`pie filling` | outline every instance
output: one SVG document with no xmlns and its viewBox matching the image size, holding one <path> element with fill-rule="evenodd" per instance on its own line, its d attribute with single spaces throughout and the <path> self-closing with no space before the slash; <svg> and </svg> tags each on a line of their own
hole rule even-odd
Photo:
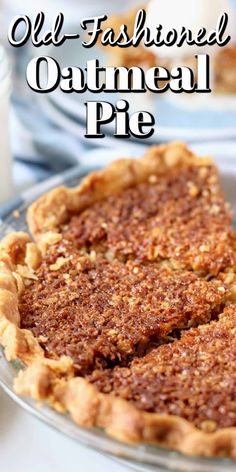
<svg viewBox="0 0 236 472">
<path fill-rule="evenodd" d="M 171 263 L 173 268 L 192 270 L 208 274 L 214 275 L 228 267 L 236 266 L 236 258 L 234 250 L 236 246 L 236 239 L 230 226 L 231 216 L 221 192 L 217 172 L 214 166 L 204 167 L 190 166 L 183 169 L 174 169 L 164 176 L 159 178 L 151 177 L 149 182 L 143 183 L 97 203 L 78 215 L 74 215 L 71 219 L 62 229 L 63 237 L 74 243 L 79 248 L 94 249 L 105 254 L 109 258 L 118 258 L 123 261 L 130 259 L 138 259 L 142 261 L 160 261 L 167 258 Z"/>
<path fill-rule="evenodd" d="M 136 355 L 141 356 L 152 346 L 165 342 L 173 331 L 205 323 L 214 318 L 220 313 L 229 296 L 229 289 L 219 280 L 208 281 L 191 272 L 183 271 L 173 271 L 170 267 L 156 263 L 139 264 L 135 261 L 121 262 L 117 260 L 109 261 L 100 255 L 81 256 L 71 243 L 65 241 L 50 250 L 36 273 L 37 279 L 23 292 L 20 302 L 21 327 L 31 330 L 40 341 L 48 357 L 56 358 L 65 355 L 72 357 L 78 374 L 84 375 L 96 368 L 103 368 L 117 364 L 126 365 Z"/>
<path fill-rule="evenodd" d="M 113 393 L 131 402 L 139 409 L 149 412 L 163 413 L 179 416 L 186 419 L 205 431 L 211 432 L 219 428 L 236 427 L 236 373 L 235 369 L 236 355 L 236 345 L 235 341 L 236 329 L 236 306 L 231 304 L 217 320 L 206 325 L 190 329 L 182 335 L 181 339 L 154 349 L 142 359 L 134 359 L 129 368 L 116 367 L 112 370 L 94 372 L 88 379 L 103 393 Z"/>
</svg>

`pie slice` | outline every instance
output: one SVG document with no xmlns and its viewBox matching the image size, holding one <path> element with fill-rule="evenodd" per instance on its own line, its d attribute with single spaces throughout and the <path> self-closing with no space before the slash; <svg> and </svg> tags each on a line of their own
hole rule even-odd
<svg viewBox="0 0 236 472">
<path fill-rule="evenodd" d="M 231 214 L 220 189 L 216 168 L 209 158 L 198 158 L 181 143 L 152 148 L 143 159 L 117 161 L 102 171 L 91 174 L 75 189 L 59 188 L 41 197 L 29 210 L 28 221 L 37 244 L 26 233 L 13 233 L 0 243 L 0 342 L 9 361 L 19 359 L 24 364 L 15 382 L 16 392 L 47 403 L 61 412 L 70 412 L 73 419 L 81 426 L 99 426 L 115 438 L 128 442 L 144 442 L 157 444 L 190 454 L 236 456 L 236 439 L 234 381 L 236 274 L 235 233 L 231 226 Z"/>
<path fill-rule="evenodd" d="M 187 269 L 215 276 L 229 267 L 236 267 L 236 259 L 235 255 L 236 241 L 235 234 L 230 225 L 232 217 L 228 205 L 225 201 L 220 187 L 217 169 L 209 158 L 198 158 L 179 142 L 170 145 L 151 148 L 143 159 L 117 161 L 104 170 L 92 174 L 76 189 L 59 188 L 44 196 L 31 206 L 28 216 L 29 226 L 35 238 L 39 240 L 46 233 L 50 231 L 57 232 L 70 241 L 79 249 L 86 252 L 92 250 L 102 253 L 109 259 L 117 258 L 122 261 L 137 259 L 141 261 L 159 261 L 168 260 L 174 269 Z"/>
<path fill-rule="evenodd" d="M 161 346 L 140 359 L 135 358 L 128 368 L 116 367 L 112 370 L 96 371 L 87 379 L 92 383 L 103 393 L 111 393 L 131 402 L 141 411 L 153 412 L 161 414 L 176 415 L 189 421 L 201 430 L 208 432 L 215 431 L 220 428 L 236 427 L 236 373 L 234 365 L 236 358 L 236 344 L 235 340 L 236 326 L 236 305 L 230 305 L 220 316 L 218 320 L 197 328 L 185 331 L 181 339 Z"/>
<path fill-rule="evenodd" d="M 138 265 L 135 260 L 122 263 L 117 260 L 109 261 L 102 256 L 89 255 L 81 257 L 70 244 L 62 242 L 57 246 L 51 247 L 35 274 L 36 280 L 26 287 L 19 301 L 21 328 L 30 330 L 39 341 L 45 352 L 47 357 L 57 359 L 64 355 L 69 356 L 73 361 L 77 375 L 83 375 L 97 368 L 103 368 L 118 364 L 126 365 L 134 355 L 143 355 L 150 346 L 164 342 L 173 331 L 204 323 L 217 316 L 230 296 L 230 289 L 219 280 L 207 281 L 188 271 L 174 271 L 170 268 L 156 264 Z"/>
<path fill-rule="evenodd" d="M 107 409 L 107 427 L 115 436 L 120 435 L 122 439 L 130 439 L 134 436 L 140 440 L 166 445 L 177 448 L 182 451 L 194 454 L 236 456 L 236 374 L 235 370 L 236 352 L 235 336 L 236 332 L 236 305 L 231 305 L 224 312 L 217 321 L 185 332 L 180 339 L 155 349 L 142 359 L 135 359 L 128 368 L 117 367 L 111 371 L 95 372 L 84 383 L 84 391 L 89 390 L 92 382 L 99 404 L 98 410 L 106 405 L 106 397 L 111 403 Z M 132 412 L 131 418 L 127 419 L 129 408 Z M 117 403 L 118 398 L 124 399 L 123 403 Z M 96 420 L 100 421 L 98 413 Z M 79 413 L 73 410 L 74 415 Z M 119 413 L 118 420 L 115 415 Z"/>
</svg>

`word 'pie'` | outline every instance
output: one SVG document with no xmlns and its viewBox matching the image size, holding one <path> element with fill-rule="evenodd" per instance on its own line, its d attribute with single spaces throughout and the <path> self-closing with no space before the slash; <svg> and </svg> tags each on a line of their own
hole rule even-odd
<svg viewBox="0 0 236 472">
<path fill-rule="evenodd" d="M 76 424 L 87 427 L 98 426 L 115 438 L 127 442 L 144 442 L 163 446 L 189 454 L 236 457 L 236 376 L 234 367 L 236 356 L 236 235 L 231 225 L 232 216 L 220 188 L 218 172 L 210 158 L 199 158 L 179 142 L 153 148 L 140 160 L 124 159 L 113 163 L 103 170 L 90 174 L 74 189 L 60 187 L 43 196 L 28 209 L 28 222 L 34 241 L 25 233 L 10 233 L 0 244 L 0 340 L 9 361 L 19 359 L 23 365 L 14 382 L 17 394 L 32 396 L 36 400 L 45 401 L 60 412 L 69 412 Z"/>
</svg>

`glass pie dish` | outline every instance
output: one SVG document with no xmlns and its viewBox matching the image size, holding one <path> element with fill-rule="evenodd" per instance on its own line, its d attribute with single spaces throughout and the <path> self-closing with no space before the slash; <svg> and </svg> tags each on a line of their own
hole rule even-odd
<svg viewBox="0 0 236 472">
<path fill-rule="evenodd" d="M 23 399 L 16 395 L 13 390 L 13 381 L 16 371 L 19 367 L 18 362 L 8 363 L 5 359 L 2 349 L 0 352 L 0 384 L 5 391 L 22 407 L 52 427 L 87 446 L 95 449 L 100 452 L 110 454 L 114 456 L 119 460 L 125 460 L 125 464 L 141 471 L 156 470 L 165 471 L 172 470 L 184 472 L 213 472 L 232 471 L 236 470 L 236 462 L 231 460 L 210 458 L 192 457 L 177 453 L 167 449 L 145 445 L 132 446 L 121 443 L 106 436 L 103 432 L 98 429 L 93 429 L 87 430 L 76 426 L 68 417 L 60 415 L 48 407 L 44 406 L 37 406 L 34 401 L 27 399 Z M 23 194 L 20 198 L 10 203 L 2 214 L 2 223 L 0 229 L 0 238 L 11 231 L 22 231 L 27 230 L 25 219 L 26 210 L 29 204 L 42 193 L 62 183 L 68 186 L 74 186 L 82 176 L 91 171 L 91 167 L 83 167 L 79 166 L 59 177 L 54 178 L 49 181 L 34 188 L 34 190 Z M 228 199 L 231 203 L 234 209 L 236 209 L 236 196 L 235 192 L 236 174 L 236 164 L 232 162 L 230 167 L 225 160 L 221 166 L 222 184 Z"/>
</svg>

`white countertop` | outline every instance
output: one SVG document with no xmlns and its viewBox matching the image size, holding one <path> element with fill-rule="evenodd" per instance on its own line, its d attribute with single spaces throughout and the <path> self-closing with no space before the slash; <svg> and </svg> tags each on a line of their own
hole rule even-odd
<svg viewBox="0 0 236 472">
<path fill-rule="evenodd" d="M 17 405 L 0 389 L 0 470 L 12 472 L 50 472 L 54 471 L 61 472 L 102 472 L 106 471 L 117 472 L 123 472 L 128 471 L 126 467 L 121 466 L 111 459 L 85 447 L 65 436 L 55 431 L 27 413 Z"/>
</svg>

